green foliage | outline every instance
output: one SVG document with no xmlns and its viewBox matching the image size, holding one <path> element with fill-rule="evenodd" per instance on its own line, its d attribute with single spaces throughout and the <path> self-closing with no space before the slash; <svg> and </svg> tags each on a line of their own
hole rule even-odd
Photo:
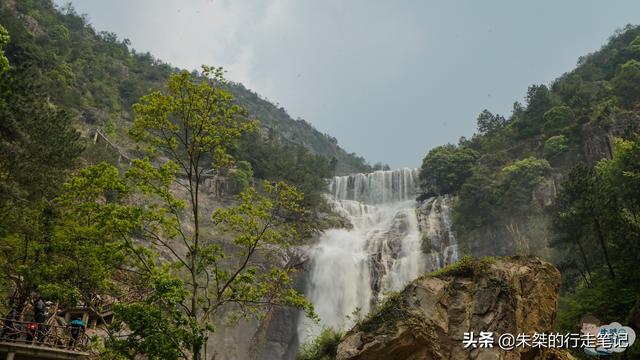
<svg viewBox="0 0 640 360">
<path fill-rule="evenodd" d="M 1 73 L 5 71 L 9 68 L 9 61 L 5 55 L 4 52 L 4 47 L 9 43 L 10 39 L 9 33 L 8 32 L 4 27 L 0 25 L 0 73 Z"/>
<path fill-rule="evenodd" d="M 515 301 L 515 290 L 512 284 L 499 277 L 490 277 L 487 284 L 496 289 L 499 289 L 500 293 L 501 294 Z"/>
<path fill-rule="evenodd" d="M 272 181 L 284 181 L 295 186 L 305 194 L 304 204 L 314 210 L 323 205 L 322 193 L 326 191 L 325 179 L 334 176 L 336 162 L 330 161 L 325 157 L 311 153 L 303 147 L 298 145 L 283 145 L 270 138 L 265 139 L 257 132 L 244 135 L 232 150 L 234 158 L 245 159 L 251 163 L 255 178 Z"/>
<path fill-rule="evenodd" d="M 551 159 L 556 157 L 560 155 L 566 151 L 569 147 L 568 142 L 569 142 L 566 136 L 562 135 L 557 135 L 549 138 L 545 141 L 543 149 L 543 154 L 546 159 Z"/>
<path fill-rule="evenodd" d="M 618 105 L 619 101 L 616 97 L 609 97 L 599 102 L 595 107 L 594 113 L 594 117 L 597 122 L 602 128 L 606 130 L 610 130 L 615 121 L 615 115 L 621 111 Z"/>
<path fill-rule="evenodd" d="M 472 167 L 478 156 L 474 150 L 464 147 L 457 147 L 451 144 L 437 147 L 429 151 L 423 161 L 420 173 L 421 184 L 424 190 L 428 192 L 433 192 L 437 194 L 443 194 L 457 192 L 467 178 L 471 175 Z"/>
<path fill-rule="evenodd" d="M 548 135 L 553 135 L 565 131 L 565 129 L 569 127 L 575 123 L 575 116 L 571 108 L 567 106 L 555 106 L 548 111 L 544 113 L 543 120 L 544 118 L 543 132 Z"/>
<path fill-rule="evenodd" d="M 465 255 L 456 262 L 429 274 L 429 276 L 438 277 L 460 276 L 463 277 L 472 277 L 487 270 L 489 266 L 495 263 L 494 258 L 487 257 L 480 259 L 467 255 Z"/>
<path fill-rule="evenodd" d="M 47 101 L 47 96 L 34 68 L 17 68 L 0 75 L 0 116 L 3 120 L 0 126 L 0 176 L 1 200 L 8 196 L 12 201 L 21 200 L 34 200 L 54 194 L 58 191 L 67 171 L 74 166 L 82 150 L 82 146 L 79 140 L 79 133 L 72 128 L 70 115 L 66 112 Z"/>
<path fill-rule="evenodd" d="M 591 168 L 583 165 L 578 165 L 573 169 L 563 184 L 562 189 L 556 201 L 552 218 L 552 224 L 555 235 L 552 245 L 556 247 L 574 249 L 579 257 L 572 257 L 582 273 L 588 278 L 594 263 L 596 254 L 598 254 L 597 264 L 609 263 L 610 271 L 613 277 L 613 271 L 611 261 L 609 257 L 609 239 L 616 234 L 612 231 L 604 231 L 612 225 L 611 203 L 606 194 L 602 177 Z"/>
<path fill-rule="evenodd" d="M 388 325 L 394 324 L 399 320 L 403 319 L 409 316 L 407 310 L 407 306 L 404 301 L 402 292 L 388 292 L 382 301 L 373 312 L 369 313 L 366 317 L 357 323 L 357 328 L 363 331 L 368 332 L 372 331 L 383 324 Z"/>
<path fill-rule="evenodd" d="M 176 70 L 147 53 L 136 52 L 127 39 L 118 39 L 114 33 L 97 31 L 90 25 L 85 17 L 77 13 L 72 6 L 57 7 L 52 0 L 35 0 L 26 2 L 21 1 L 10 9 L 11 4 L 0 4 L 0 22 L 12 36 L 6 55 L 15 66 L 32 66 L 38 70 L 52 102 L 78 117 L 78 123 L 83 129 L 108 126 L 114 118 L 118 134 L 129 127 L 134 115 L 132 107 L 140 97 L 152 90 L 159 89 Z M 224 89 L 233 94 L 239 105 L 248 110 L 252 117 L 261 118 L 264 131 L 273 131 L 273 141 L 286 146 L 305 146 L 310 153 L 321 156 L 328 162 L 335 158 L 333 169 L 343 174 L 370 170 L 364 159 L 344 151 L 333 138 L 318 131 L 305 121 L 292 119 L 285 110 L 267 101 L 238 83 L 225 82 Z M 36 37 L 20 18 L 27 16 L 38 32 Z M 93 163 L 113 157 L 104 154 L 98 156 L 94 150 L 90 159 Z M 118 145 L 130 150 L 132 145 L 124 139 L 118 139 Z M 236 160 L 248 160 L 254 168 L 258 165 L 250 159 L 236 156 Z M 295 151 L 287 154 L 295 156 Z"/>
<path fill-rule="evenodd" d="M 201 171 L 192 164 L 187 163 L 188 159 L 204 160 L 205 154 L 211 154 L 214 168 L 224 168 L 229 166 L 232 161 L 227 149 L 231 146 L 232 142 L 246 132 L 254 130 L 257 125 L 255 121 L 238 121 L 247 115 L 246 110 L 234 103 L 232 95 L 221 87 L 212 87 L 207 80 L 195 82 L 190 73 L 184 71 L 169 78 L 166 94 L 158 91 L 145 96 L 133 108 L 137 115 L 130 133 L 133 139 L 139 142 L 144 141 L 152 147 L 146 150 L 154 153 L 156 147 L 171 155 L 185 173 Z M 212 76 L 211 81 L 223 84 L 222 69 L 211 69 L 204 67 L 203 77 Z M 175 118 L 180 119 L 176 123 Z"/>
<path fill-rule="evenodd" d="M 324 328 L 316 339 L 310 342 L 302 345 L 296 356 L 296 360 L 334 360 L 337 354 L 337 348 L 343 335 L 342 332 L 336 331 L 331 328 Z"/>
<path fill-rule="evenodd" d="M 593 161 L 590 153 L 581 149 L 591 149 L 594 139 L 601 138 L 603 130 L 632 140 L 636 130 L 634 104 L 639 81 L 634 80 L 635 62 L 640 60 L 640 51 L 637 51 L 640 37 L 640 27 L 628 26 L 615 33 L 602 49 L 579 59 L 577 68 L 556 79 L 550 87 L 536 85 L 529 88 L 526 95 L 526 105 L 515 103 L 511 114 L 501 126 L 491 126 L 499 123 L 490 112 L 484 111 L 479 117 L 479 132 L 462 144 L 478 152 L 478 158 L 472 169 L 472 173 L 461 186 L 454 207 L 454 225 L 462 248 L 480 254 L 509 254 L 514 244 L 523 241 L 537 241 L 543 250 L 547 246 L 543 229 L 548 219 L 544 203 L 530 201 L 539 185 L 551 187 L 547 165 L 542 163 L 532 169 L 534 173 L 519 180 L 518 171 L 511 175 L 502 170 L 519 161 L 543 156 L 554 163 L 553 178 L 557 179 L 570 171 L 569 167 L 584 161 Z"/>
<path fill-rule="evenodd" d="M 598 172 L 604 176 L 609 186 L 609 190 L 616 194 L 618 198 L 622 200 L 635 210 L 638 210 L 635 203 L 640 201 L 640 170 L 637 168 L 640 163 L 640 141 L 632 141 L 618 138 L 614 140 L 614 151 L 612 160 L 601 160 L 597 166 Z"/>
<path fill-rule="evenodd" d="M 2 291 L 15 287 L 17 296 L 6 306 L 22 306 L 32 292 L 72 305 L 96 292 L 110 295 L 135 294 L 134 300 L 118 305 L 114 330 L 126 329 L 131 336 L 110 340 L 105 350 L 111 357 L 198 358 L 215 321 L 234 304 L 239 316 L 252 316 L 268 306 L 297 306 L 313 316 L 310 304 L 291 287 L 291 268 L 266 269 L 274 246 L 285 247 L 312 231 L 306 204 L 316 201 L 283 182 L 267 183 L 255 191 L 251 186 L 251 172 L 258 166 L 248 158 L 234 158 L 236 147 L 258 124 L 248 119 L 248 111 L 240 104 L 246 104 L 253 114 L 266 117 L 266 127 L 275 131 L 269 142 L 289 149 L 278 156 L 295 158 L 293 167 L 288 159 L 271 160 L 274 154 L 263 157 L 287 170 L 281 172 L 296 183 L 315 191 L 323 186 L 322 177 L 331 176 L 340 161 L 345 169 L 369 169 L 363 160 L 339 148 L 335 140 L 319 133 L 306 122 L 296 120 L 238 84 L 225 82 L 219 69 L 206 68 L 200 75 L 178 72 L 149 55 L 136 52 L 112 33 L 96 31 L 68 5 L 58 12 L 51 0 L 34 0 L 0 4 L 0 50 L 2 63 L 0 112 L 3 120 L 0 125 L 0 205 L 7 216 L 0 220 L 0 247 L 8 249 L 0 259 Z M 85 132 L 99 126 L 134 159 L 126 172 L 94 160 L 113 157 L 97 151 L 97 146 L 89 145 L 91 153 L 84 158 L 93 164 L 67 178 L 70 170 L 77 166 L 81 144 L 71 122 Z M 204 210 L 199 189 L 204 171 L 230 175 L 245 188 L 236 207 L 221 210 L 211 217 Z M 120 136 L 133 118 L 136 113 L 130 136 L 139 148 Z M 12 66 L 5 70 L 5 54 Z M 147 157 L 135 159 L 134 152 Z M 300 142 L 315 152 L 302 149 Z"/>
<path fill-rule="evenodd" d="M 600 318 L 621 321 L 638 315 L 637 291 L 635 275 L 628 276 L 630 265 L 640 254 L 638 243 L 640 236 L 640 172 L 638 166 L 640 155 L 637 120 L 640 95 L 640 26 L 628 26 L 616 32 L 600 50 L 579 59 L 577 67 L 554 81 L 551 86 L 535 85 L 527 89 L 525 105 L 515 102 L 512 114 L 503 120 L 485 109 L 478 118 L 478 134 L 460 143 L 462 147 L 472 149 L 478 154 L 470 173 L 456 186 L 459 190 L 453 207 L 454 227 L 461 250 L 477 255 L 509 255 L 516 251 L 547 256 L 561 269 L 563 277 L 563 305 L 561 315 L 573 322 L 585 312 L 597 313 L 601 308 Z M 612 160 L 601 159 L 593 168 L 598 153 L 607 153 L 610 148 L 594 150 L 600 140 L 613 135 L 622 138 L 614 141 Z M 621 293 L 612 296 L 612 304 L 605 304 L 606 296 L 614 292 Z M 553 170 L 547 160 L 554 162 Z"/>
<path fill-rule="evenodd" d="M 202 213 L 204 208 L 200 186 L 204 172 L 209 169 L 219 174 L 235 163 L 229 149 L 243 134 L 253 130 L 257 124 L 245 118 L 246 111 L 235 103 L 232 95 L 222 87 L 225 83 L 220 70 L 205 67 L 201 78 L 194 78 L 187 72 L 171 75 L 165 92 L 152 92 L 134 106 L 137 115 L 130 133 L 133 139 L 146 145 L 147 158 L 133 160 L 130 169 L 123 175 L 117 175 L 114 169 L 102 171 L 117 178 L 130 188 L 128 205 L 111 209 L 113 229 L 128 250 L 130 265 L 141 273 L 138 285 L 146 295 L 133 304 L 126 304 L 116 309 L 116 316 L 121 322 L 114 324 L 114 331 L 122 331 L 126 325 L 131 331 L 128 337 L 110 342 L 107 350 L 131 357 L 142 354 L 150 358 L 186 358 L 200 359 L 215 320 L 225 313 L 232 321 L 238 317 L 257 315 L 268 306 L 293 306 L 305 310 L 309 316 L 314 316 L 311 304 L 292 288 L 290 268 L 263 268 L 270 258 L 260 255 L 265 249 L 275 246 L 283 248 L 313 230 L 302 202 L 305 197 L 295 188 L 284 183 L 264 183 L 260 192 L 250 187 L 240 194 L 236 206 L 214 210 L 209 223 L 216 229 L 216 234 L 223 234 L 230 239 L 223 243 L 212 238 L 203 228 L 207 220 Z M 104 204 L 90 200 L 82 206 L 104 208 Z M 173 189 L 174 185 L 183 191 L 187 201 L 181 200 Z M 238 163 L 237 170 L 251 172 L 247 163 Z M 135 239 L 151 243 L 154 247 L 140 246 Z M 169 158 L 151 161 L 156 154 L 162 154 Z M 83 183 L 82 177 L 74 180 Z"/>
<path fill-rule="evenodd" d="M 243 191 L 248 188 L 251 184 L 253 176 L 252 168 L 250 163 L 246 161 L 239 161 L 234 168 L 230 169 L 230 175 L 234 182 L 236 186 L 236 192 L 238 193 Z"/>
<path fill-rule="evenodd" d="M 261 140 L 250 139 L 250 145 L 261 143 L 274 150 L 284 151 L 295 156 L 298 146 L 303 145 L 313 155 L 320 155 L 328 162 L 334 162 L 332 169 L 337 174 L 343 175 L 360 172 L 368 172 L 372 169 L 363 158 L 353 153 L 348 153 L 338 145 L 337 140 L 332 136 L 320 133 L 306 121 L 302 119 L 292 119 L 284 108 L 278 107 L 273 105 L 253 92 L 245 88 L 240 84 L 230 84 L 229 89 L 239 101 L 248 109 L 251 114 L 260 119 L 264 132 Z M 238 154 L 236 158 L 250 161 L 255 169 L 261 165 L 252 158 Z M 270 154 L 277 159 L 266 159 L 271 163 L 278 163 L 283 156 L 279 156 L 277 151 Z M 256 174 L 260 172 L 256 170 Z"/>
<path fill-rule="evenodd" d="M 531 157 L 513 162 L 504 167 L 501 172 L 502 180 L 500 186 L 500 202 L 504 209 L 513 211 L 513 214 L 523 214 L 527 212 L 531 204 L 531 198 L 533 190 L 545 180 L 545 176 L 550 173 L 551 168 L 547 160 Z"/>
<path fill-rule="evenodd" d="M 574 290 L 564 295 L 561 299 L 561 308 L 558 327 L 562 330 L 573 331 L 579 323 L 581 317 L 587 314 L 593 314 L 604 324 L 614 322 L 626 323 L 632 319 L 634 307 L 640 302 L 640 278 L 636 271 L 626 271 L 623 277 L 612 279 L 608 276 L 608 271 L 604 268 L 600 268 L 592 272 L 589 282 L 578 282 Z M 627 270 L 633 267 L 632 263 L 627 263 Z"/>
<path fill-rule="evenodd" d="M 492 177 L 493 174 L 479 169 L 473 172 L 472 176 L 463 184 L 458 196 L 458 200 L 455 204 L 454 213 L 454 221 L 459 231 L 466 232 L 470 232 L 476 229 L 490 225 L 494 223 L 498 217 L 499 208 L 497 208 L 498 198 L 498 181 Z"/>
<path fill-rule="evenodd" d="M 3 273 L 14 282 L 15 293 L 8 306 L 21 310 L 33 292 L 65 306 L 75 306 L 81 301 L 92 306 L 90 294 L 96 293 L 117 295 L 111 281 L 125 257 L 124 250 L 117 238 L 112 235 L 113 211 L 122 198 L 119 194 L 122 185 L 114 176 L 108 165 L 104 164 L 93 168 L 83 170 L 81 175 L 84 181 L 74 181 L 67 184 L 64 193 L 53 202 L 33 202 L 28 206 L 19 208 L 18 216 L 13 219 L 15 227 L 11 233 L 3 234 L 0 240 L 5 251 L 6 262 L 2 261 Z M 79 204 L 91 199 L 105 203 L 102 210 L 85 203 L 85 207 Z"/>
<path fill-rule="evenodd" d="M 636 60 L 630 60 L 622 65 L 619 71 L 612 81 L 613 90 L 616 95 L 621 98 L 623 106 L 630 107 L 640 100 L 640 89 L 637 84 L 640 83 L 640 62 Z"/>
<path fill-rule="evenodd" d="M 558 261 L 566 278 L 575 277 L 568 285 L 561 304 L 560 325 L 561 329 L 571 329 L 584 314 L 591 313 L 605 323 L 613 321 L 632 323 L 637 316 L 640 299 L 638 272 L 632 270 L 640 253 L 637 240 L 640 235 L 640 228 L 637 220 L 640 216 L 640 202 L 638 197 L 640 148 L 637 141 L 616 139 L 612 160 L 603 159 L 594 167 L 579 165 L 572 170 L 563 184 L 552 217 L 554 239 L 551 245 L 564 256 Z"/>
<path fill-rule="evenodd" d="M 187 330 L 196 326 L 190 318 L 176 307 L 184 301 L 187 296 L 183 281 L 171 273 L 170 266 L 164 267 L 153 267 L 142 279 L 145 283 L 145 287 L 149 287 L 154 292 L 144 301 L 118 304 L 114 305 L 114 312 L 119 315 L 110 326 L 115 332 L 126 327 L 133 335 L 132 336 L 108 338 L 106 349 L 115 354 L 121 354 L 132 358 L 136 354 L 145 354 L 148 359 L 178 359 L 188 357 L 188 353 L 183 350 L 194 344 L 203 340 Z"/>
<path fill-rule="evenodd" d="M 177 358 L 192 354 L 204 344 L 208 332 L 213 330 L 212 320 L 220 315 L 226 303 L 242 304 L 240 316 L 258 314 L 263 305 L 299 306 L 313 315 L 311 305 L 298 293 L 291 288 L 290 269 L 274 268 L 264 272 L 262 260 L 255 253 L 272 245 L 285 246 L 309 230 L 302 219 L 305 210 L 299 205 L 303 195 L 284 183 L 263 185 L 265 196 L 251 188 L 241 194 L 238 206 L 215 210 L 212 217 L 220 232 L 233 237 L 232 243 L 237 247 L 233 254 L 226 253 L 219 242 L 198 243 L 198 257 L 181 255 L 178 249 L 184 244 L 194 247 L 193 234 L 182 228 L 184 220 L 175 216 L 187 205 L 167 191 L 175 179 L 176 164 L 168 163 L 155 170 L 147 161 L 137 159 L 124 175 L 111 165 L 101 164 L 83 169 L 68 183 L 60 204 L 71 209 L 65 219 L 80 219 L 87 224 L 65 224 L 64 232 L 87 237 L 87 244 L 101 252 L 94 257 L 84 251 L 83 261 L 100 259 L 106 266 L 104 271 L 95 266 L 91 271 L 70 274 L 78 267 L 61 264 L 66 271 L 65 278 L 71 280 L 78 276 L 93 275 L 97 282 L 86 284 L 92 289 L 81 288 L 80 292 L 103 290 L 111 283 L 114 268 L 130 268 L 140 275 L 127 281 L 127 287 L 141 294 L 138 300 L 121 304 L 114 309 L 117 321 L 112 326 L 112 331 L 118 332 L 127 327 L 130 336 L 108 339 L 106 351 L 127 356 L 142 354 L 154 359 Z M 164 249 L 174 255 L 159 262 L 160 254 L 154 249 Z M 199 292 L 194 297 L 192 281 L 197 281 Z M 197 312 L 191 310 L 195 299 Z M 141 195 L 149 200 L 141 203 Z"/>
<path fill-rule="evenodd" d="M 4 248 L 0 261 L 3 276 L 0 280 L 0 289 L 5 291 L 9 288 L 14 289 L 14 295 L 6 306 L 21 309 L 33 291 L 39 291 L 50 294 L 52 299 L 70 302 L 77 300 L 80 289 L 86 289 L 85 285 L 96 287 L 90 274 L 84 271 L 94 264 L 76 264 L 83 251 L 88 251 L 92 256 L 92 244 L 82 241 L 73 242 L 58 229 L 64 222 L 63 211 L 50 201 L 60 193 L 65 176 L 75 164 L 82 150 L 79 135 L 72 127 L 69 114 L 49 102 L 34 68 L 13 67 L 0 75 L 0 186 L 0 208 L 5 215 L 0 220 L 0 247 Z M 40 259 L 50 259 L 57 263 L 44 262 Z"/>
<path fill-rule="evenodd" d="M 518 130 L 518 134 L 520 138 L 539 134 L 541 132 L 543 123 L 543 116 L 552 106 L 551 96 L 548 88 L 544 85 L 534 85 L 529 87 L 526 97 L 527 105 L 522 113 L 515 117 L 514 124 Z"/>
<path fill-rule="evenodd" d="M 500 129 L 505 126 L 506 120 L 503 116 L 499 115 L 495 115 L 485 109 L 480 114 L 477 119 L 477 127 L 479 134 L 485 135 L 488 134 L 493 134 Z"/>
</svg>

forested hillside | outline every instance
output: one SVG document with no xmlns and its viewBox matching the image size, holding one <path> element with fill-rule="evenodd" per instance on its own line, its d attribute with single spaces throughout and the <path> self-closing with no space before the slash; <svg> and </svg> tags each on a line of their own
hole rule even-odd
<svg viewBox="0 0 640 360">
<path fill-rule="evenodd" d="M 533 85 L 526 91 L 526 104 L 515 103 L 511 114 L 503 116 L 484 110 L 477 119 L 478 131 L 471 139 L 460 139 L 459 144 L 442 146 L 431 150 L 423 160 L 421 177 L 424 193 L 456 193 L 457 199 L 454 210 L 455 228 L 465 252 L 478 255 L 535 254 L 552 260 L 562 269 L 564 293 L 560 327 L 571 331 L 581 315 L 592 313 L 605 322 L 614 321 L 638 323 L 640 294 L 638 272 L 632 269 L 640 253 L 640 137 L 640 27 L 628 26 L 613 35 L 607 44 L 598 51 L 580 58 L 575 69 L 561 76 L 549 85 Z"/>
<path fill-rule="evenodd" d="M 95 314 L 115 313 L 116 321 L 99 320 L 103 334 L 91 340 L 85 336 L 81 347 L 75 339 L 55 340 L 76 351 L 90 351 L 110 359 L 136 358 L 142 354 L 155 359 L 204 358 L 211 349 L 214 327 L 230 319 L 255 316 L 277 306 L 298 308 L 313 316 L 312 306 L 292 285 L 296 262 L 287 260 L 289 246 L 304 244 L 321 225 L 318 218 L 324 204 L 320 196 L 326 187 L 325 179 L 342 166 L 343 171 L 369 169 L 363 160 L 343 152 L 333 139 L 321 134 L 304 122 L 290 119 L 287 114 L 237 84 L 226 81 L 220 68 L 206 67 L 199 74 L 173 69 L 148 55 L 135 53 L 111 34 L 97 33 L 71 9 L 56 10 L 50 1 L 0 2 L 0 287 L 0 314 L 20 322 L 44 323 L 45 299 L 54 309 L 84 308 Z M 238 185 L 220 197 L 211 184 L 221 179 Z M 65 322 L 55 309 L 47 315 L 51 321 Z M 19 341 L 32 342 L 20 324 Z M 47 335 L 39 333 L 38 339 L 51 336 L 56 329 L 47 327 Z"/>
<path fill-rule="evenodd" d="M 206 66 L 199 72 L 181 71 L 147 53 L 136 52 L 128 40 L 95 29 L 69 5 L 58 9 L 51 0 L 0 0 L 0 314 L 26 320 L 36 302 L 45 298 L 61 308 L 83 307 L 115 314 L 115 321 L 103 321 L 103 335 L 95 338 L 90 350 L 107 358 L 203 359 L 214 356 L 216 327 L 243 318 L 261 319 L 256 336 L 280 326 L 292 331 L 277 331 L 288 353 L 298 345 L 294 316 L 281 324 L 270 311 L 277 307 L 295 308 L 316 319 L 312 303 L 302 295 L 302 275 L 313 262 L 304 251 L 319 230 L 336 225 L 338 231 L 324 239 L 344 246 L 354 239 L 345 218 L 334 218 L 322 196 L 329 176 L 385 168 L 343 151 L 334 137 L 322 133 L 238 83 L 225 79 L 222 69 Z M 416 171 L 409 169 L 336 178 L 337 199 L 359 216 L 379 205 L 382 215 L 358 229 L 363 251 L 330 246 L 324 264 L 341 273 L 317 272 L 337 294 L 321 296 L 337 303 L 344 288 L 368 289 L 383 272 L 362 267 L 363 259 L 379 257 L 388 265 L 399 259 L 398 239 L 410 239 L 416 260 L 428 255 L 458 257 L 458 252 L 479 256 L 535 255 L 553 262 L 562 272 L 562 295 L 558 331 L 575 331 L 580 317 L 590 313 L 605 323 L 616 321 L 640 328 L 640 274 L 635 270 L 640 253 L 640 27 L 628 26 L 614 34 L 600 50 L 579 59 L 576 67 L 549 84 L 534 84 L 527 89 L 524 104 L 514 102 L 512 113 L 501 115 L 485 110 L 478 115 L 476 135 L 428 150 L 419 173 L 421 192 L 417 211 L 413 202 Z M 364 273 L 340 288 L 333 283 L 356 264 Z M 379 195 L 385 204 L 358 202 L 356 187 L 373 199 Z M 371 238 L 385 245 L 364 247 Z M 638 356 L 637 346 L 625 355 Z M 390 228 L 372 226 L 377 222 Z"/>
<path fill-rule="evenodd" d="M 16 68 L 33 67 L 32 71 L 37 71 L 52 102 L 70 112 L 78 127 L 85 131 L 98 127 L 102 128 L 112 141 L 126 148 L 130 148 L 124 133 L 133 119 L 131 106 L 143 95 L 151 90 L 160 88 L 170 74 L 178 70 L 147 53 L 137 53 L 127 39 L 118 39 L 114 33 L 95 31 L 85 16 L 78 15 L 70 5 L 58 10 L 50 0 L 31 0 L 21 1 L 7 0 L 0 5 L 0 23 L 11 33 L 11 40 L 6 49 L 7 56 Z M 279 176 L 276 170 L 282 167 L 304 167 L 306 172 L 314 172 L 315 166 L 303 165 L 307 161 L 317 164 L 308 154 L 303 154 L 297 148 L 300 144 L 312 154 L 322 155 L 338 174 L 365 171 L 370 169 L 362 158 L 346 152 L 338 146 L 335 138 L 319 132 L 303 119 L 293 120 L 284 108 L 275 106 L 241 84 L 228 82 L 229 89 L 243 106 L 249 110 L 250 116 L 260 120 L 264 131 L 261 137 L 243 139 L 252 147 L 256 141 L 267 147 L 265 154 L 243 154 L 239 160 L 249 160 L 254 167 L 261 167 L 255 174 L 269 179 Z M 272 159 L 269 154 L 287 152 L 288 162 L 280 164 L 281 159 Z M 304 158 L 296 160 L 299 155 Z"/>
<path fill-rule="evenodd" d="M 21 320 L 42 322 L 33 306 L 45 299 L 61 310 L 81 306 L 95 314 L 114 311 L 117 321 L 102 322 L 101 330 L 108 334 L 81 348 L 111 359 L 135 358 L 141 354 L 158 359 L 201 358 L 212 349 L 215 327 L 231 319 L 255 317 L 274 307 L 300 308 L 313 317 L 313 308 L 293 286 L 297 262 L 287 249 L 307 242 L 313 233 L 331 221 L 321 195 L 326 189 L 325 179 L 339 173 L 370 170 L 364 160 L 341 149 L 334 138 L 320 133 L 304 120 L 294 120 L 284 111 L 243 87 L 224 78 L 222 69 L 207 67 L 194 74 L 173 68 L 148 54 L 136 53 L 127 42 L 110 33 L 98 33 L 71 8 L 57 9 L 50 0 L 0 1 L 0 242 L 0 314 Z M 50 319 L 60 319 L 54 310 Z M 121 332 L 125 337 L 110 336 Z"/>
</svg>

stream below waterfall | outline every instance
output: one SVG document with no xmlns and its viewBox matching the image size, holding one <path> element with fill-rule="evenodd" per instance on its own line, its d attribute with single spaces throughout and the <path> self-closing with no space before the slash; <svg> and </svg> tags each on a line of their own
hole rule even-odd
<svg viewBox="0 0 640 360">
<path fill-rule="evenodd" d="M 309 249 L 310 267 L 306 293 L 320 318 L 319 324 L 303 318 L 298 327 L 298 337 L 303 343 L 316 336 L 323 327 L 345 330 L 361 317 L 367 314 L 390 291 L 398 291 L 426 271 L 433 271 L 456 260 L 458 256 L 456 240 L 451 230 L 449 196 L 431 198 L 421 203 L 416 202 L 418 169 L 403 168 L 394 170 L 334 177 L 329 184 L 329 201 L 334 211 L 349 220 L 352 225 L 351 229 L 337 228 L 324 231 L 316 244 Z"/>
</svg>

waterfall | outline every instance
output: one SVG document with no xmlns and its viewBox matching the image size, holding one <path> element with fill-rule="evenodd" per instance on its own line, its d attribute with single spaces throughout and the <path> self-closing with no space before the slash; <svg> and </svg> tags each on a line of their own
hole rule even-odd
<svg viewBox="0 0 640 360">
<path fill-rule="evenodd" d="M 318 242 L 309 250 L 310 268 L 306 294 L 312 303 L 321 320 L 321 325 L 315 324 L 307 319 L 300 322 L 298 330 L 299 339 L 303 342 L 318 334 L 322 326 L 345 329 L 372 310 L 376 303 L 389 291 L 398 291 L 425 271 L 431 271 L 457 259 L 457 246 L 450 225 L 449 197 L 432 198 L 420 205 L 416 203 L 418 170 L 406 168 L 391 171 L 377 171 L 373 173 L 334 177 L 330 182 L 328 200 L 334 212 L 348 219 L 352 225 L 351 229 L 338 228 L 326 230 L 320 237 Z"/>
</svg>

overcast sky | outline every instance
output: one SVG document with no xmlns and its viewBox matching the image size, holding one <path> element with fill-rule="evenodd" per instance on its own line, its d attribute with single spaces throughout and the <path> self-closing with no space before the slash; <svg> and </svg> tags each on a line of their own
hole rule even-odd
<svg viewBox="0 0 640 360">
<path fill-rule="evenodd" d="M 172 65 L 192 70 L 206 64 L 226 67 L 229 80 L 239 81 L 268 99 L 285 107 L 291 116 L 304 118 L 321 131 L 335 136 L 344 148 L 362 155 L 371 163 L 382 161 L 394 167 L 419 165 L 424 154 L 431 148 L 474 133 L 477 114 L 485 108 L 508 116 L 514 101 L 521 100 L 528 86 L 535 83 L 547 83 L 574 67 L 578 57 L 597 50 L 615 30 L 629 23 L 640 24 L 640 0 L 600 1 L 593 0 L 477 1 L 265 0 L 71 0 L 77 11 L 86 14 L 96 29 L 115 32 L 120 38 L 129 38 L 136 50 L 151 53 Z"/>
</svg>

